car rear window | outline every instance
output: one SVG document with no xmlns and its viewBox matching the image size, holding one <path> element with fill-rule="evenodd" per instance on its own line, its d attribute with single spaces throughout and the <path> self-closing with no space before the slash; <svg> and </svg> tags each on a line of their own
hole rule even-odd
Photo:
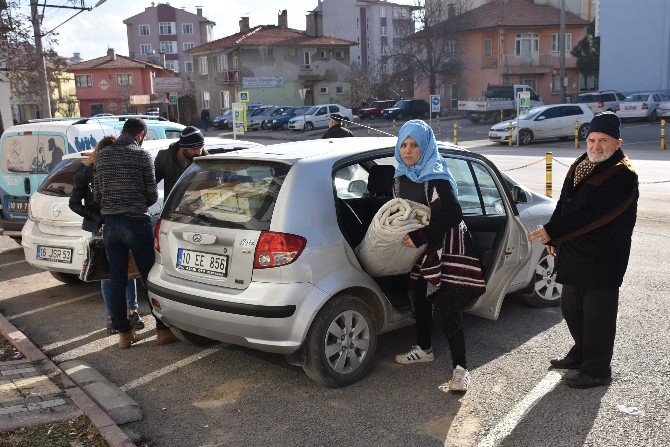
<svg viewBox="0 0 670 447">
<path fill-rule="evenodd" d="M 577 96 L 577 98 L 579 103 L 583 103 L 596 102 L 598 101 L 597 95 L 591 94 L 581 94 Z"/>
<path fill-rule="evenodd" d="M 242 228 L 252 230 L 268 230 L 278 194 L 291 165 L 278 162 L 250 160 L 202 160 L 195 162 L 183 175 L 170 196 L 163 212 L 163 218 L 175 222 L 226 228 Z"/>
<path fill-rule="evenodd" d="M 82 159 L 67 159 L 60 162 L 42 184 L 37 191 L 46 195 L 62 197 L 71 195 L 73 188 L 73 178 L 76 173 L 85 168 L 85 166 Z"/>
</svg>

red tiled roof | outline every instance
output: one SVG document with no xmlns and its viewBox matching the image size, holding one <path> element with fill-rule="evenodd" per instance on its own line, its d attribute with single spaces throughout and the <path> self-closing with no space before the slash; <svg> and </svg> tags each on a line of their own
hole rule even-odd
<svg viewBox="0 0 670 447">
<path fill-rule="evenodd" d="M 145 68 L 165 69 L 164 67 L 117 54 L 115 59 L 110 58 L 108 55 L 68 66 L 68 71 L 83 69 L 107 69 L 130 68 Z"/>
<path fill-rule="evenodd" d="M 494 0 L 457 16 L 452 20 L 456 21 L 456 27 L 461 30 L 469 30 L 500 27 L 544 27 L 553 26 L 558 27 L 560 23 L 560 10 L 550 5 L 540 5 L 533 3 L 533 0 Z M 565 26 L 576 25 L 586 26 L 589 22 L 570 12 L 566 11 L 565 16 Z M 450 19 L 437 26 L 452 27 Z"/>
<path fill-rule="evenodd" d="M 246 32 L 241 32 L 209 42 L 189 50 L 187 52 L 196 54 L 203 51 L 214 51 L 227 48 L 245 46 L 280 46 L 284 47 L 299 46 L 353 46 L 359 43 L 334 37 L 324 36 L 315 37 L 309 36 L 306 32 L 272 25 L 261 25 L 253 28 Z"/>
</svg>

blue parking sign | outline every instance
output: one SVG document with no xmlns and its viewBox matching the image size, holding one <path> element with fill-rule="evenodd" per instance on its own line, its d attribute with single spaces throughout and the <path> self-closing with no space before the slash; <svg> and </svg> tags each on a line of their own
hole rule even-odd
<svg viewBox="0 0 670 447">
<path fill-rule="evenodd" d="M 440 96 L 438 95 L 430 95 L 431 111 L 431 113 L 439 113 L 440 111 Z"/>
</svg>

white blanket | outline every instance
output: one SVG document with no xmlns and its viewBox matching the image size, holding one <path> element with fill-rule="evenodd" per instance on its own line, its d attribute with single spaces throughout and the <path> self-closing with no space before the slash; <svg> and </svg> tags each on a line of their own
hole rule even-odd
<svg viewBox="0 0 670 447">
<path fill-rule="evenodd" d="M 408 273 L 425 250 L 425 245 L 419 248 L 406 247 L 402 242 L 403 237 L 410 232 L 426 226 L 430 219 L 430 207 L 411 201 L 397 198 L 392 199 L 381 207 L 374 217 L 361 244 L 354 250 L 363 269 L 373 277 L 377 277 Z"/>
</svg>

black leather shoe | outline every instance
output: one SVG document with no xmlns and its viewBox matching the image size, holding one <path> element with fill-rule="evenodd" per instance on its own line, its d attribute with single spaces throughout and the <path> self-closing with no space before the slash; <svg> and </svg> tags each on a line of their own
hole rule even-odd
<svg viewBox="0 0 670 447">
<path fill-rule="evenodd" d="M 561 359 L 554 359 L 550 360 L 550 363 L 553 368 L 558 369 L 577 370 L 581 368 L 581 363 L 568 357 Z"/>
<path fill-rule="evenodd" d="M 603 386 L 608 386 L 612 381 L 611 377 L 606 377 L 600 378 L 592 377 L 582 373 L 578 373 L 577 375 L 565 379 L 565 384 L 570 387 L 575 388 L 582 389 L 598 387 Z"/>
</svg>

